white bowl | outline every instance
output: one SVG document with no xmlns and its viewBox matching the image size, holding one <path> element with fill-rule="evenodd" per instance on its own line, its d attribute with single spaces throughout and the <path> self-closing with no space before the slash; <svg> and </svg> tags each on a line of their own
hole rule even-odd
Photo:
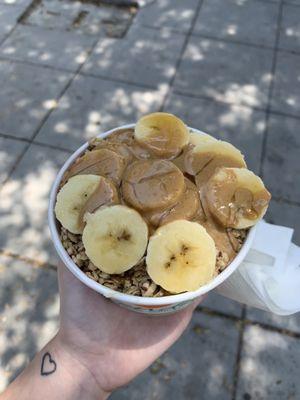
<svg viewBox="0 0 300 400">
<path fill-rule="evenodd" d="M 125 294 L 106 287 L 89 278 L 85 273 L 81 271 L 68 254 L 62 245 L 57 227 L 58 227 L 54 211 L 57 193 L 62 177 L 65 172 L 69 167 L 88 147 L 88 143 L 85 143 L 69 157 L 58 173 L 51 189 L 48 212 L 48 219 L 51 236 L 56 250 L 60 258 L 67 267 L 79 280 L 92 289 L 115 302 L 134 311 L 150 314 L 169 314 L 185 307 L 194 300 L 206 294 L 215 288 L 227 279 L 238 267 L 244 259 L 250 248 L 255 234 L 255 227 L 251 228 L 243 245 L 239 252 L 234 259 L 223 272 L 222 272 L 210 282 L 195 291 L 155 298 L 156 297 L 144 297 Z M 117 130 L 127 128 L 133 128 L 136 124 L 128 124 L 108 131 L 98 135 L 99 138 L 104 138 Z M 205 133 L 191 127 L 194 132 L 201 134 Z"/>
</svg>

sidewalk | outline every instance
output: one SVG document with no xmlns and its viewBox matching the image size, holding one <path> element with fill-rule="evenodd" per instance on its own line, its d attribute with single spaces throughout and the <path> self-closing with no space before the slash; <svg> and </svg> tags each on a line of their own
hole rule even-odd
<svg viewBox="0 0 300 400">
<path fill-rule="evenodd" d="M 262 176 L 273 197 L 267 216 L 269 222 L 295 227 L 294 241 L 300 245 L 300 135 L 300 0 L 140 0 L 140 8 L 99 5 L 95 2 L 56 0 L 0 0 L 0 200 L 0 326 L 0 391 L 19 372 L 38 349 L 49 340 L 57 328 L 58 302 L 55 269 L 57 258 L 49 238 L 46 215 L 49 191 L 57 170 L 72 151 L 95 134 L 120 124 L 133 122 L 143 114 L 159 110 L 175 113 L 188 124 L 235 144 L 245 155 L 249 168 Z M 130 386 L 114 394 L 111 399 L 178 399 L 295 400 L 300 398 L 299 370 L 300 366 L 300 315 L 282 319 L 212 295 L 198 310 L 189 329 L 179 342 Z"/>
</svg>

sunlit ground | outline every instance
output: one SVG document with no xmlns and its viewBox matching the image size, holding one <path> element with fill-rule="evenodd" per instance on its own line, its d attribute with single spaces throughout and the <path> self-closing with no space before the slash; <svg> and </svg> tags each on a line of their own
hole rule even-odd
<svg viewBox="0 0 300 400">
<path fill-rule="evenodd" d="M 49 191 L 59 168 L 71 153 L 86 141 L 101 132 L 120 125 L 134 122 L 142 115 L 159 110 L 175 113 L 188 124 L 234 144 L 244 153 L 249 168 L 262 176 L 273 197 L 266 219 L 274 223 L 290 226 L 295 229 L 294 241 L 300 245 L 299 124 L 300 112 L 300 3 L 295 0 L 282 2 L 255 0 L 142 0 L 137 14 L 111 7 L 100 8 L 92 4 L 62 0 L 43 0 L 28 11 L 31 0 L 1 0 L 0 5 L 0 243 L 0 360 L 0 390 L 4 388 L 57 329 L 58 301 L 55 271 L 57 258 L 50 239 L 47 221 Z M 300 398 L 299 372 L 300 364 L 299 344 L 300 320 L 298 316 L 283 318 L 249 309 L 243 314 L 239 304 L 211 296 L 196 315 L 188 331 L 178 344 L 131 385 L 113 396 L 114 399 L 149 399 L 234 399 L 295 400 Z M 83 10 L 86 14 L 81 21 L 78 16 Z"/>
</svg>

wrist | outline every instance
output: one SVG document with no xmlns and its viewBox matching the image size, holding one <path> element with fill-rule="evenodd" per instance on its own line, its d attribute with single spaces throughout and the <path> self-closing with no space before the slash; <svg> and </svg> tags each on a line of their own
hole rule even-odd
<svg viewBox="0 0 300 400">
<path fill-rule="evenodd" d="M 76 400 L 88 399 L 89 400 L 104 400 L 108 398 L 109 393 L 101 388 L 101 387 L 87 368 L 70 353 L 61 340 L 58 334 L 35 357 L 25 370 L 23 371 L 1 396 L 1 400 L 13 400 L 21 398 L 24 400 L 35 400 L 43 398 L 44 400 L 53 399 Z"/>
<path fill-rule="evenodd" d="M 100 383 L 99 383 L 89 365 L 88 365 L 76 354 L 75 350 L 66 343 L 59 332 L 52 341 L 51 344 L 55 356 L 60 360 L 61 368 L 65 376 L 65 379 L 69 379 L 71 381 L 76 382 L 76 396 L 72 397 L 72 399 L 80 399 L 85 398 L 99 400 L 104 400 L 108 398 L 111 392 L 105 391 Z"/>
</svg>

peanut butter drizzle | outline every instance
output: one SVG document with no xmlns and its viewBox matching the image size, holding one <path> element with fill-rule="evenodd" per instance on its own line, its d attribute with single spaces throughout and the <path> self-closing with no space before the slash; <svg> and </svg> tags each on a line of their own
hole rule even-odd
<svg viewBox="0 0 300 400">
<path fill-rule="evenodd" d="M 212 219 L 208 219 L 203 225 L 206 229 L 210 236 L 214 239 L 217 251 L 221 251 L 222 253 L 226 253 L 230 261 L 235 257 L 237 252 L 237 248 L 233 246 L 233 244 L 230 238 L 226 228 L 225 228 L 218 224 Z"/>
<path fill-rule="evenodd" d="M 200 206 L 200 200 L 198 191 L 196 187 L 189 179 L 185 178 L 185 188 L 184 193 L 180 197 L 177 202 L 169 208 L 165 208 L 142 214 L 148 223 L 156 227 L 173 221 L 178 219 L 182 219 L 191 220 L 196 214 Z"/>
<path fill-rule="evenodd" d="M 87 152 L 82 156 L 76 160 L 74 164 L 67 170 L 64 176 L 63 181 L 64 183 L 73 176 L 77 175 L 88 174 L 98 175 L 106 177 L 112 179 L 115 183 L 115 184 L 119 185 L 121 178 L 123 172 L 126 164 L 123 156 L 116 152 L 105 148 Z"/>
<path fill-rule="evenodd" d="M 125 128 L 123 129 L 119 129 L 114 132 L 103 140 L 106 141 L 114 141 L 129 144 L 131 144 L 132 141 L 134 141 L 134 129 L 132 128 Z"/>
<path fill-rule="evenodd" d="M 120 142 L 124 145 L 126 145 L 132 157 L 132 161 L 136 160 L 155 159 L 156 157 L 151 154 L 149 150 L 144 147 L 134 139 L 134 129 L 122 129 L 113 133 L 103 141 L 105 142 L 116 143 L 120 143 Z"/>
<path fill-rule="evenodd" d="M 152 155 L 157 155 L 158 157 L 163 156 L 167 159 L 171 159 L 177 156 L 181 151 L 181 150 L 178 146 L 176 139 L 170 140 L 168 137 L 167 132 L 164 133 L 159 127 L 155 126 L 151 126 L 152 133 L 147 139 L 147 143 L 149 147 L 152 151 L 151 152 Z M 157 132 L 159 132 L 162 134 L 157 135 Z"/>
<path fill-rule="evenodd" d="M 112 181 L 103 177 L 101 177 L 99 184 L 95 190 L 92 194 L 88 199 L 80 213 L 79 218 L 79 226 L 83 227 L 85 223 L 83 218 L 86 212 L 92 213 L 101 207 L 105 205 L 118 204 L 119 202 L 119 197 L 118 192 Z"/>
<path fill-rule="evenodd" d="M 142 212 L 168 208 L 177 202 L 185 190 L 184 177 L 181 171 L 172 163 L 166 160 L 139 160 L 129 165 L 124 173 L 122 183 L 122 192 L 124 200 Z"/>
<path fill-rule="evenodd" d="M 219 223 L 220 224 L 226 227 L 233 227 L 241 217 L 251 220 L 257 219 L 258 217 L 267 206 L 271 197 L 269 192 L 265 189 L 253 193 L 248 189 L 244 187 L 239 187 L 236 175 L 233 171 L 227 170 L 221 170 L 224 171 L 224 178 L 223 180 L 212 185 L 211 180 L 201 191 L 201 198 L 207 205 L 207 207 L 210 211 L 217 210 L 213 212 Z"/>
<path fill-rule="evenodd" d="M 212 238 L 214 239 L 216 247 L 218 251 L 225 252 L 228 256 L 230 261 L 235 257 L 236 253 L 236 248 L 233 244 L 228 234 L 227 229 L 216 221 L 213 216 L 210 212 L 204 194 L 200 192 L 201 205 L 202 209 L 202 213 L 194 221 L 198 222 L 203 225 Z"/>
<path fill-rule="evenodd" d="M 137 208 L 148 224 L 150 236 L 158 226 L 177 219 L 185 219 L 197 222 L 204 226 L 215 242 L 217 250 L 225 252 L 230 260 L 234 258 L 238 249 L 233 237 L 224 225 L 214 218 L 209 209 L 205 195 L 204 185 L 218 167 L 244 167 L 239 160 L 235 161 L 230 157 L 212 154 L 206 154 L 198 165 L 199 169 L 195 177 L 188 175 L 183 176 L 185 169 L 184 164 L 188 158 L 189 151 L 195 146 L 188 144 L 178 156 L 170 161 L 155 156 L 134 139 L 134 129 L 119 129 L 104 139 L 95 139 L 90 142 L 89 150 L 107 149 L 116 153 L 124 160 L 125 167 L 120 177 L 121 187 L 116 189 L 117 196 L 106 193 L 97 197 L 101 191 L 100 184 L 98 189 L 99 193 L 95 192 L 86 208 L 90 210 L 97 204 L 118 201 L 122 204 Z M 253 197 L 252 193 L 246 189 L 237 189 L 234 194 L 235 198 L 232 202 L 232 193 L 225 189 L 221 196 L 225 203 L 239 204 L 238 210 L 243 206 L 248 218 L 256 218 L 256 214 L 266 205 L 269 199 L 265 196 L 258 194 Z M 234 218 L 236 210 L 232 206 L 231 215 L 226 218 Z M 138 165 L 133 174 L 134 165 Z M 193 182 L 194 178 L 196 180 L 197 188 Z M 174 166 L 175 172 L 170 166 Z"/>
<path fill-rule="evenodd" d="M 97 143 L 94 149 L 94 151 L 100 149 L 106 149 L 111 150 L 124 157 L 126 164 L 130 163 L 133 159 L 134 158 L 132 153 L 130 149 L 127 145 L 126 143 L 122 143 L 114 141 L 102 140 L 101 142 Z"/>
<path fill-rule="evenodd" d="M 172 161 L 181 171 L 185 171 L 185 165 L 184 167 L 185 159 L 185 158 L 188 152 L 194 147 L 192 144 L 188 144 L 176 158 L 172 159 Z"/>
<path fill-rule="evenodd" d="M 179 156 L 172 160 L 172 164 L 166 160 L 157 159 L 156 156 L 151 155 L 150 152 L 134 140 L 134 129 L 121 129 L 116 131 L 103 140 L 99 139 L 95 139 L 90 142 L 90 150 L 95 150 L 101 148 L 107 148 L 116 151 L 123 156 L 124 148 L 118 146 L 124 146 L 131 152 L 132 158 L 127 162 L 127 166 L 139 160 L 149 160 L 149 162 L 156 160 L 165 164 L 165 174 L 173 175 L 173 181 L 168 185 L 168 189 L 162 179 L 161 170 L 158 175 L 154 168 L 151 172 L 146 168 L 147 171 L 138 169 L 137 172 L 143 179 L 144 184 L 142 190 L 135 194 L 142 196 L 139 200 L 140 208 L 136 203 L 136 206 L 148 224 L 151 234 L 160 225 L 178 219 L 186 219 L 190 220 L 195 216 L 200 205 L 200 198 L 196 187 L 190 180 L 186 178 L 175 168 L 176 174 L 173 168 L 170 169 L 170 165 L 175 164 L 176 167 L 180 157 L 182 161 L 178 165 L 179 170 L 183 171 L 183 158 L 187 151 L 194 146 L 188 145 Z M 179 190 L 180 195 L 175 196 L 175 200 L 170 203 L 167 198 L 159 205 L 157 199 L 161 198 L 160 192 L 166 197 L 163 193 L 166 191 L 178 187 L 178 178 L 182 183 L 182 190 Z M 153 196 L 157 204 L 153 211 L 147 211 L 141 206 Z M 120 203 L 128 205 L 128 201 L 124 197 L 124 187 L 119 190 Z M 139 164 L 142 168 L 148 167 L 148 162 Z M 121 177 L 124 183 L 126 180 L 126 170 Z"/>
</svg>

